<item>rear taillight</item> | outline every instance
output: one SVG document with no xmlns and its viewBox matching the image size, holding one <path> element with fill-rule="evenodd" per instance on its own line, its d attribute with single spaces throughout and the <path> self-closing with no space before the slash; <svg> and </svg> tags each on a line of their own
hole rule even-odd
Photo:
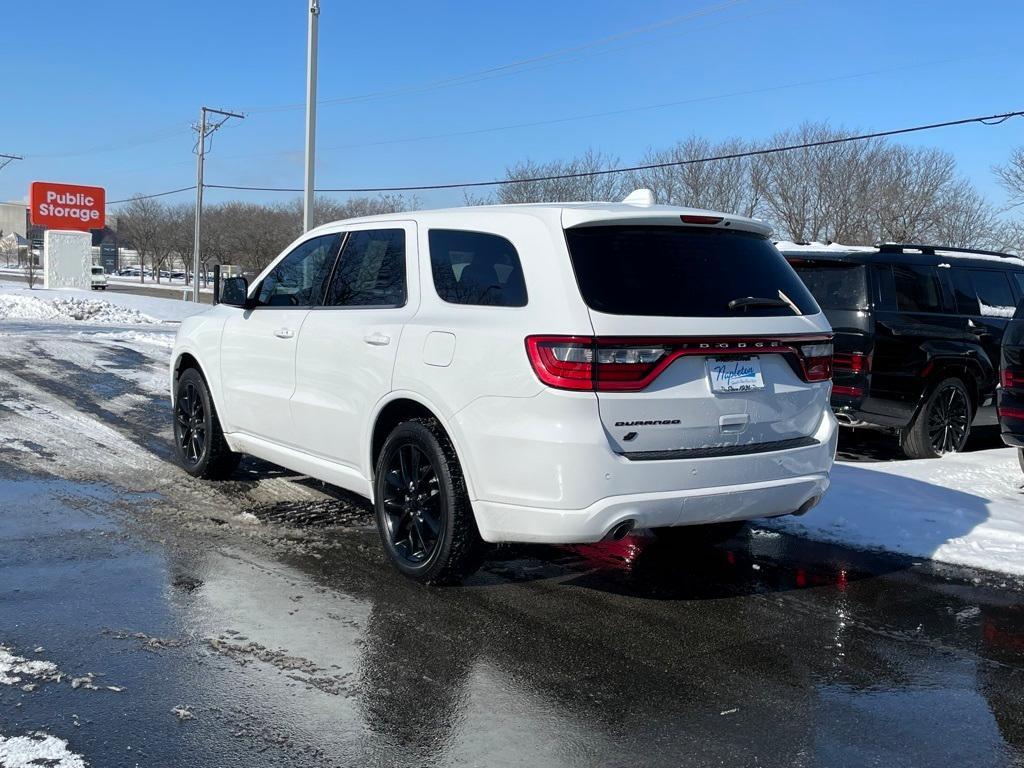
<svg viewBox="0 0 1024 768">
<path fill-rule="evenodd" d="M 526 339 L 527 352 L 534 371 L 544 384 L 560 389 L 610 391 L 637 391 L 645 388 L 676 359 L 685 356 L 717 357 L 722 356 L 743 357 L 762 354 L 778 354 L 786 357 L 803 380 L 810 382 L 828 381 L 832 374 L 832 344 L 830 338 L 823 336 L 768 339 L 759 338 L 663 339 L 602 338 L 574 336 L 531 336 Z"/>
<path fill-rule="evenodd" d="M 833 363 L 833 346 L 831 342 L 819 342 L 811 344 L 804 344 L 799 347 L 805 378 L 809 382 L 825 381 L 831 379 Z"/>
<path fill-rule="evenodd" d="M 857 374 L 865 374 L 870 372 L 871 364 L 870 356 L 862 353 L 836 353 L 834 356 L 834 370 Z"/>
<path fill-rule="evenodd" d="M 1024 389 L 1024 369 L 1018 366 L 1008 366 L 1001 369 L 1000 374 L 1000 382 L 1003 389 Z"/>
<path fill-rule="evenodd" d="M 543 383 L 556 388 L 579 390 L 593 390 L 593 346 L 592 339 L 584 337 L 545 337 L 533 336 L 527 338 L 527 350 L 533 368 Z"/>
<path fill-rule="evenodd" d="M 634 345 L 617 343 L 607 344 L 593 338 L 583 337 L 532 336 L 527 339 L 528 355 L 538 376 L 544 383 L 557 388 L 583 390 L 598 389 L 608 391 L 641 389 L 647 385 L 659 364 L 665 360 L 670 349 L 661 345 L 642 344 Z"/>
</svg>

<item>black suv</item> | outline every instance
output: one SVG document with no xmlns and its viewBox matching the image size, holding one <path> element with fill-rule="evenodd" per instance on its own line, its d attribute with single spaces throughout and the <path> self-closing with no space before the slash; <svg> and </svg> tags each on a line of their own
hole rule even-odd
<svg viewBox="0 0 1024 768">
<path fill-rule="evenodd" d="M 841 425 L 884 427 L 898 433 L 902 449 L 910 458 L 929 458 L 964 448 L 971 426 L 997 424 L 995 404 L 1001 341 L 1014 310 L 1024 294 L 1024 260 L 997 252 L 912 244 L 884 243 L 874 247 L 810 246 L 779 245 L 781 250 L 812 292 L 833 326 L 835 351 L 832 405 Z"/>
<path fill-rule="evenodd" d="M 1024 471 L 1024 302 L 1021 302 L 1007 327 L 1003 338 L 1000 371 L 1000 379 L 1001 385 L 998 398 L 998 411 L 1003 440 L 1006 444 L 1017 448 L 1020 465 Z"/>
</svg>

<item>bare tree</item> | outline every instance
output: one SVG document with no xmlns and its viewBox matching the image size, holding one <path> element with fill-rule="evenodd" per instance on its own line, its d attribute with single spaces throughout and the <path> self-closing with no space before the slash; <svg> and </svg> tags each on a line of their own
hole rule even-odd
<svg viewBox="0 0 1024 768">
<path fill-rule="evenodd" d="M 1009 196 L 1008 207 L 1016 207 L 1024 204 L 1024 147 L 1018 147 L 1013 151 L 1007 164 L 1000 166 L 995 166 L 993 169 L 1000 183 L 1006 190 Z"/>
<path fill-rule="evenodd" d="M 712 157 L 739 154 L 751 149 L 750 145 L 738 139 L 729 139 L 716 144 L 702 137 L 693 136 L 666 150 L 648 150 L 641 163 L 645 165 L 659 164 L 663 167 L 647 169 L 629 174 L 628 187 L 652 189 L 658 203 L 710 209 L 751 216 L 759 209 L 761 188 L 753 183 L 753 159 L 749 157 L 733 157 L 717 161 L 696 163 L 691 161 Z"/>
<path fill-rule="evenodd" d="M 494 201 L 500 203 L 518 203 L 564 201 L 606 201 L 619 200 L 631 191 L 628 180 L 623 178 L 624 174 L 589 175 L 595 172 L 615 167 L 619 159 L 592 150 L 568 161 L 555 161 L 541 164 L 528 160 L 506 169 L 506 178 L 510 180 L 524 179 L 519 183 L 502 185 L 496 192 Z M 529 181 L 537 178 L 543 179 L 538 181 Z M 545 178 L 557 176 L 564 178 Z"/>
<path fill-rule="evenodd" d="M 135 196 L 119 211 L 118 222 L 119 232 L 123 238 L 130 242 L 139 254 L 140 270 L 140 282 L 145 282 L 145 264 L 148 257 L 153 264 L 167 248 L 167 239 L 166 214 L 164 205 L 158 200 Z M 159 278 L 159 269 L 154 265 L 154 270 Z"/>
<path fill-rule="evenodd" d="M 934 242 L 955 247 L 1000 248 L 1000 227 L 993 207 L 968 181 L 961 179 L 943 190 L 936 204 L 934 219 L 929 233 Z"/>
</svg>

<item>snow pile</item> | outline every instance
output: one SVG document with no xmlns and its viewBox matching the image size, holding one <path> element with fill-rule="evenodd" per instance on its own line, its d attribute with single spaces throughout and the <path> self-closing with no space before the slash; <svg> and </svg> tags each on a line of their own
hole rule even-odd
<svg viewBox="0 0 1024 768">
<path fill-rule="evenodd" d="M 37 680 L 57 679 L 59 675 L 57 666 L 53 663 L 41 660 L 32 660 L 15 654 L 7 647 L 0 644 L 0 685 L 15 685 L 21 683 L 25 677 Z"/>
<path fill-rule="evenodd" d="M 37 768 L 41 766 L 51 766 L 55 768 L 87 768 L 87 764 L 81 756 L 70 751 L 67 741 L 42 732 L 35 732 L 25 736 L 7 738 L 0 734 L 0 768 Z"/>
<path fill-rule="evenodd" d="M 949 563 L 1024 576 L 1024 478 L 1013 449 L 994 449 L 962 454 L 951 454 L 935 460 L 900 461 L 871 464 L 837 463 L 833 468 L 831 488 L 819 506 L 803 517 L 786 517 L 767 521 L 767 525 L 815 539 L 835 542 L 867 549 L 878 549 Z"/>
<path fill-rule="evenodd" d="M 10 319 L 58 321 L 81 321 L 111 324 L 153 324 L 159 321 L 135 309 L 115 305 L 109 302 L 90 298 L 68 297 L 59 297 L 48 300 L 44 300 L 37 297 L 14 294 L 0 294 L 0 319 Z"/>
</svg>

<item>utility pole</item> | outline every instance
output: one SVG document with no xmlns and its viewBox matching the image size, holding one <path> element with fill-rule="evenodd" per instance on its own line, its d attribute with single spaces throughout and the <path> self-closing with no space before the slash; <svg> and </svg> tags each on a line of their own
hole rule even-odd
<svg viewBox="0 0 1024 768">
<path fill-rule="evenodd" d="M 307 56 L 306 132 L 305 149 L 305 169 L 303 219 L 303 230 L 308 231 L 313 227 L 314 205 L 316 108 L 317 73 L 318 22 L 320 11 L 319 0 L 309 0 Z"/>
<path fill-rule="evenodd" d="M 193 290 L 192 301 L 200 303 L 200 284 L 199 280 L 200 260 L 201 228 L 204 181 L 204 165 L 206 149 L 206 139 L 231 118 L 245 119 L 243 114 L 229 112 L 203 106 L 200 113 L 200 121 L 194 128 L 198 133 L 198 138 L 196 146 L 197 162 L 196 208 L 195 213 L 193 263 Z M 208 113 L 218 115 L 222 118 L 213 124 L 209 124 L 207 118 Z"/>
<path fill-rule="evenodd" d="M 23 160 L 23 157 L 17 155 L 0 153 L 0 170 L 1 170 L 13 161 L 18 160 Z"/>
</svg>

